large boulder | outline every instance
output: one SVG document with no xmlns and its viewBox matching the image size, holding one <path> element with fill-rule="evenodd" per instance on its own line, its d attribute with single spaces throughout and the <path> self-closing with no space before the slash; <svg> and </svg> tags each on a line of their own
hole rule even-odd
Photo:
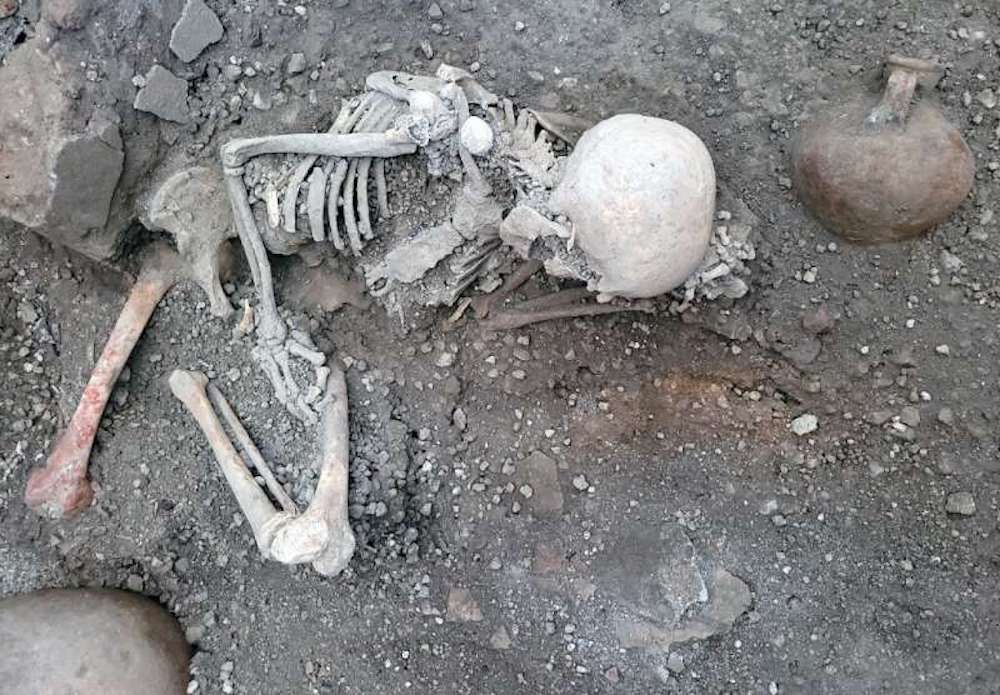
<svg viewBox="0 0 1000 695">
<path fill-rule="evenodd" d="M 74 118 L 75 102 L 63 88 L 67 80 L 62 75 L 62 68 L 51 54 L 37 50 L 33 43 L 13 53 L 3 71 L 5 96 L 0 102 L 0 133 L 4 134 L 0 153 L 0 179 L 5 183 L 0 192 L 0 215 L 95 258 L 107 258 L 117 245 L 117 230 L 107 230 L 112 200 L 123 169 L 124 153 L 119 127 L 108 114 L 94 113 L 86 124 L 77 125 Z"/>
<path fill-rule="evenodd" d="M 120 248 L 125 232 L 135 223 L 135 198 L 161 153 L 159 121 L 153 116 L 138 113 L 131 107 L 137 91 L 131 80 L 166 55 L 170 31 L 181 12 L 181 0 L 167 0 L 155 3 L 102 3 L 91 0 L 56 0 L 45 3 L 36 35 L 8 54 L 0 73 L 0 227 L 23 226 L 94 259 L 107 261 Z M 96 64 L 97 74 L 86 74 Z"/>
<path fill-rule="evenodd" d="M 158 604 L 141 596 L 122 591 L 83 589 L 51 589 L 12 597 L 0 602 L 0 691 L 23 695 L 48 695 L 78 693 L 109 695 L 180 695 L 186 691 L 190 650 L 178 622 Z"/>
</svg>

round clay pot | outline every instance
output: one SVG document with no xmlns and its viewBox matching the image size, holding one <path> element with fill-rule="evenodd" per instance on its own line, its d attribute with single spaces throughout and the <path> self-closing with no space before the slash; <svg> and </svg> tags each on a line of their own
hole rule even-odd
<svg viewBox="0 0 1000 695">
<path fill-rule="evenodd" d="M 69 695 L 74 694 L 127 695 L 182 695 L 187 690 L 189 647 L 177 621 L 158 604 L 141 596 L 122 591 L 83 589 L 49 589 L 0 600 L 0 692 L 22 695 Z"/>
<path fill-rule="evenodd" d="M 918 85 L 928 92 L 942 76 L 941 67 L 928 61 L 891 56 L 888 62 L 888 80 L 880 101 L 862 98 L 834 111 L 833 116 L 804 126 L 793 152 L 793 178 L 798 195 L 825 226 L 849 240 L 862 243 L 879 243 L 916 237 L 945 220 L 965 199 L 974 185 L 975 160 L 959 131 L 925 98 L 913 103 L 914 93 Z"/>
</svg>

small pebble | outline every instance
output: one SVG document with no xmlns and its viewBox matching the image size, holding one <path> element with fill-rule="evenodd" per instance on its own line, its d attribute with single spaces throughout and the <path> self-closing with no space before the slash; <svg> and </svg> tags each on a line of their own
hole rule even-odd
<svg viewBox="0 0 1000 695">
<path fill-rule="evenodd" d="M 798 436 L 802 437 L 814 432 L 818 429 L 818 419 L 816 415 L 806 413 L 791 421 L 791 431 Z"/>
</svg>

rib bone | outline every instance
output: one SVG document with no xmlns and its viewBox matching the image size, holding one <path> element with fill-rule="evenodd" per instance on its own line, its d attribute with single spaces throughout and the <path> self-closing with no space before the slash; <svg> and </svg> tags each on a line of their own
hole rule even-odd
<svg viewBox="0 0 1000 695">
<path fill-rule="evenodd" d="M 25 494 L 25 504 L 39 513 L 56 518 L 68 517 L 89 506 L 93 498 L 93 490 L 87 478 L 87 468 L 92 447 L 106 403 L 121 372 L 158 303 L 178 278 L 180 267 L 178 256 L 166 246 L 157 245 L 145 261 L 139 276 L 132 288 L 91 375 L 72 418 L 53 448 L 44 468 L 35 470 L 29 478 Z"/>
</svg>

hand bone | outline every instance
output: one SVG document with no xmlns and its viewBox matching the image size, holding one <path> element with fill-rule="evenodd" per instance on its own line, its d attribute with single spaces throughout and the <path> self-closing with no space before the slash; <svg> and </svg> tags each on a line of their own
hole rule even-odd
<svg viewBox="0 0 1000 695">
<path fill-rule="evenodd" d="M 58 518 L 68 517 L 88 507 L 93 498 L 93 491 L 87 477 L 87 467 L 95 436 L 108 399 L 117 380 L 156 306 L 177 279 L 179 264 L 176 254 L 167 247 L 157 245 L 147 258 L 91 375 L 72 418 L 53 448 L 44 468 L 35 470 L 29 478 L 25 495 L 27 505 L 39 513 Z"/>
<path fill-rule="evenodd" d="M 198 372 L 176 370 L 170 377 L 171 390 L 190 412 L 207 438 L 222 471 L 252 529 L 258 546 L 264 557 L 287 564 L 312 563 L 317 571 L 327 576 L 336 576 L 346 567 L 354 551 L 355 539 L 348 522 L 347 503 L 348 477 L 348 436 L 346 384 L 341 369 L 332 369 L 322 409 L 322 458 L 319 478 L 312 502 L 303 514 L 295 514 L 284 502 L 285 511 L 278 511 L 257 484 L 227 435 L 212 405 L 213 401 L 220 405 L 219 409 L 277 499 L 282 500 L 272 486 L 273 479 L 260 455 L 220 393 L 208 385 L 207 376 Z"/>
</svg>

